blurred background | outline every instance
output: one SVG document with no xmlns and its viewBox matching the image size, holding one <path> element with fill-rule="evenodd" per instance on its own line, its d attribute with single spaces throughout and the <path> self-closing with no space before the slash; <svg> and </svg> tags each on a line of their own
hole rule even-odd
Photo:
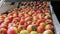
<svg viewBox="0 0 60 34">
<path fill-rule="evenodd" d="M 51 1 L 51 3 L 53 7 L 55 13 L 60 23 L 60 1 L 59 0 L 57 1 Z"/>
</svg>

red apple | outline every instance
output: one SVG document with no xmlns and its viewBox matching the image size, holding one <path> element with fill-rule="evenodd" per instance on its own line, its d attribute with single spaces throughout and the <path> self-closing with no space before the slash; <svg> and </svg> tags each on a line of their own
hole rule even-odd
<svg viewBox="0 0 60 34">
<path fill-rule="evenodd" d="M 7 25 L 4 23 L 3 22 L 0 26 L 2 28 L 7 28 Z"/>
<path fill-rule="evenodd" d="M 54 30 L 54 26 L 50 24 L 49 24 L 47 25 L 46 25 L 45 29 L 48 30 Z"/>
<path fill-rule="evenodd" d="M 18 34 L 18 31 L 16 27 L 10 27 L 7 32 L 7 34 Z"/>
<path fill-rule="evenodd" d="M 26 12 L 25 15 L 24 13 L 25 18 L 29 16 Z"/>
<path fill-rule="evenodd" d="M 23 9 L 21 8 L 17 9 L 20 11 Z"/>
<path fill-rule="evenodd" d="M 12 23 L 16 23 L 15 24 L 20 21 L 20 18 L 19 17 L 15 17 L 14 19 L 13 17 Z"/>
<path fill-rule="evenodd" d="M 7 29 L 3 28 L 1 28 L 1 33 L 3 34 L 7 34 Z"/>
<path fill-rule="evenodd" d="M 30 17 L 26 17 L 25 20 L 25 21 L 29 21 L 31 17 L 30 15 Z"/>
<path fill-rule="evenodd" d="M 44 18 L 44 14 L 42 13 L 36 15 L 40 18 L 38 19 L 43 19 Z"/>
<path fill-rule="evenodd" d="M 47 2 L 45 1 L 44 0 L 43 5 L 47 5 Z"/>
<path fill-rule="evenodd" d="M 3 22 L 0 22 L 0 26 L 2 23 Z"/>
<path fill-rule="evenodd" d="M 14 12 L 13 17 L 17 17 L 18 15 L 19 14 L 15 13 Z"/>
<path fill-rule="evenodd" d="M 42 3 L 39 1 L 37 1 L 37 4 L 40 5 Z"/>
<path fill-rule="evenodd" d="M 42 13 L 42 11 L 38 9 L 37 12 L 38 13 Z"/>
<path fill-rule="evenodd" d="M 3 20 L 6 18 L 0 18 L 0 24 L 5 21 Z"/>
<path fill-rule="evenodd" d="M 8 26 L 8 28 L 13 27 L 11 26 L 18 27 L 15 23 L 9 23 Z"/>
<path fill-rule="evenodd" d="M 20 13 L 19 12 L 18 17 L 22 17 L 22 14 Z"/>
<path fill-rule="evenodd" d="M 34 6 L 36 6 L 36 2 L 35 1 L 33 2 Z"/>
<path fill-rule="evenodd" d="M 27 28 L 28 33 L 29 32 L 34 31 L 36 31 L 36 27 L 33 25 L 29 25 Z"/>
<path fill-rule="evenodd" d="M 12 12 L 10 11 L 8 15 L 6 16 L 13 16 Z"/>
<path fill-rule="evenodd" d="M 51 19 L 46 19 L 45 22 L 47 24 L 53 24 Z"/>
<path fill-rule="evenodd" d="M 51 13 L 49 12 L 51 11 L 46 8 L 44 13 Z"/>
<path fill-rule="evenodd" d="M 8 29 L 9 28 L 14 25 L 11 23 L 9 23 L 8 25 Z"/>
<path fill-rule="evenodd" d="M 37 27 L 37 32 L 42 33 L 45 31 L 44 27 L 40 26 Z"/>
<path fill-rule="evenodd" d="M 24 29 L 27 29 L 27 26 L 30 24 L 24 23 L 24 24 Z"/>
<path fill-rule="evenodd" d="M 51 18 L 48 16 L 43 17 L 46 19 L 47 19 Z"/>
<path fill-rule="evenodd" d="M 22 9 L 18 14 L 18 17 L 20 17 L 24 16 L 25 11 L 24 13 Z"/>
<path fill-rule="evenodd" d="M 39 25 L 40 23 L 45 21 L 45 19 L 39 19 L 37 22 Z"/>
<path fill-rule="evenodd" d="M 4 23 L 8 24 L 12 21 L 13 17 L 11 16 L 7 17 L 6 17 L 4 21 Z"/>
<path fill-rule="evenodd" d="M 32 21 L 27 21 L 27 24 L 32 24 Z"/>
<path fill-rule="evenodd" d="M 18 25 L 18 32 L 19 32 L 24 29 L 24 26 L 22 25 Z"/>
<path fill-rule="evenodd" d="M 33 23 L 34 26 L 37 27 L 40 25 L 37 23 Z"/>
<path fill-rule="evenodd" d="M 21 19 L 19 23 L 19 24 L 24 25 L 24 19 Z"/>
</svg>

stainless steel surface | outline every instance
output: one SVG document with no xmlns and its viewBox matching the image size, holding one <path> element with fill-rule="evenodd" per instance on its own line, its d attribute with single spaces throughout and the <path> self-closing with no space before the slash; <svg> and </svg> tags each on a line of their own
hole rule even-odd
<svg viewBox="0 0 60 34">
<path fill-rule="evenodd" d="M 12 3 L 8 2 L 4 2 L 6 3 L 4 4 L 0 7 L 0 13 L 3 13 L 9 10 L 17 7 L 18 3 L 17 1 L 14 5 L 9 5 Z"/>
<path fill-rule="evenodd" d="M 60 34 L 60 25 L 58 20 L 55 14 L 51 5 L 50 6 L 52 16 L 53 22 L 54 25 L 56 30 L 56 34 Z M 13 9 L 17 7 L 18 3 L 17 1 L 14 5 L 10 5 L 10 2 L 7 3 L 3 4 L 1 8 L 0 6 L 0 13 L 3 13 L 11 9 Z"/>
<path fill-rule="evenodd" d="M 1 7 L 5 0 L 0 0 L 0 7 Z"/>
<path fill-rule="evenodd" d="M 56 30 L 56 34 L 60 34 L 60 25 L 58 20 L 55 14 L 51 5 L 50 6 L 52 16 L 53 22 L 54 25 Z"/>
</svg>

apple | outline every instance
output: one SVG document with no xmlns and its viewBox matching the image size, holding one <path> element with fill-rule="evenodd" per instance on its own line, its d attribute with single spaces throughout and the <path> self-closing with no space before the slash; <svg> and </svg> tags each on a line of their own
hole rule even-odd
<svg viewBox="0 0 60 34">
<path fill-rule="evenodd" d="M 43 18 L 48 19 L 52 17 L 46 16 Z"/>
<path fill-rule="evenodd" d="M 22 25 L 18 25 L 18 32 L 19 32 L 24 29 L 24 26 Z"/>
<path fill-rule="evenodd" d="M 6 18 L 7 14 L 2 14 L 1 16 L 0 14 L 0 19 L 4 20 Z"/>
<path fill-rule="evenodd" d="M 24 24 L 24 29 L 27 29 L 27 26 L 30 24 L 24 23 Z"/>
<path fill-rule="evenodd" d="M 37 12 L 38 13 L 42 13 L 42 11 L 38 9 Z"/>
<path fill-rule="evenodd" d="M 45 28 L 41 26 L 38 26 L 37 28 L 37 32 L 42 33 L 45 31 Z"/>
<path fill-rule="evenodd" d="M 52 34 L 54 33 L 50 30 L 47 30 L 42 33 L 44 34 Z"/>
<path fill-rule="evenodd" d="M 28 33 L 29 32 L 37 30 L 35 29 L 37 28 L 33 25 L 29 25 L 27 28 Z"/>
<path fill-rule="evenodd" d="M 18 34 L 18 29 L 15 27 L 12 27 L 8 28 L 7 34 Z"/>
<path fill-rule="evenodd" d="M 1 28 L 0 31 L 1 33 Z"/>
<path fill-rule="evenodd" d="M 7 15 L 8 17 L 12 16 L 13 18 L 13 13 L 12 12 Z"/>
<path fill-rule="evenodd" d="M 0 30 L 0 34 L 2 32 L 1 28 Z"/>
<path fill-rule="evenodd" d="M 12 16 L 12 11 L 9 11 L 9 14 L 6 16 Z"/>
<path fill-rule="evenodd" d="M 11 16 L 7 17 L 6 17 L 4 21 L 4 23 L 8 24 L 12 21 L 13 17 Z"/>
<path fill-rule="evenodd" d="M 32 15 L 32 12 L 30 11 L 29 10 L 28 15 Z"/>
<path fill-rule="evenodd" d="M 27 24 L 32 24 L 32 21 L 27 21 Z"/>
<path fill-rule="evenodd" d="M 4 23 L 3 22 L 0 26 L 2 28 L 7 28 L 7 25 Z"/>
<path fill-rule="evenodd" d="M 37 21 L 38 19 L 38 17 L 37 16 L 33 16 L 33 21 Z"/>
<path fill-rule="evenodd" d="M 17 28 L 19 26 L 14 23 L 13 24 L 14 25 L 12 26 Z M 17 21 L 17 23 L 18 23 L 18 22 Z"/>
<path fill-rule="evenodd" d="M 54 26 L 50 24 L 49 24 L 47 25 L 46 25 L 45 29 L 48 30 L 54 30 Z"/>
<path fill-rule="evenodd" d="M 30 34 L 39 34 L 35 31 L 31 31 Z"/>
<path fill-rule="evenodd" d="M 35 27 L 38 27 L 39 25 L 40 24 L 37 23 L 33 24 Z"/>
<path fill-rule="evenodd" d="M 47 23 L 43 22 L 39 24 L 41 25 L 40 26 L 44 27 L 45 29 L 46 24 Z"/>
<path fill-rule="evenodd" d="M 7 14 L 4 14 L 2 15 L 4 19 L 5 18 L 7 17 Z"/>
<path fill-rule="evenodd" d="M 9 23 L 8 26 L 8 28 L 13 27 L 11 26 L 17 27 L 19 26 L 14 23 Z"/>
<path fill-rule="evenodd" d="M 14 12 L 13 17 L 17 17 L 18 15 L 19 14 L 15 13 Z"/>
<path fill-rule="evenodd" d="M 11 23 L 9 23 L 8 25 L 8 29 L 9 28 L 14 25 Z"/>
<path fill-rule="evenodd" d="M 21 19 L 19 23 L 20 25 L 24 25 L 24 19 Z"/>
<path fill-rule="evenodd" d="M 36 6 L 36 2 L 34 0 L 33 5 Z"/>
<path fill-rule="evenodd" d="M 30 26 L 27 26 L 27 31 L 30 32 L 32 31 L 32 25 L 28 25 Z"/>
<path fill-rule="evenodd" d="M 18 15 L 18 17 L 22 17 L 22 13 L 19 12 Z"/>
<path fill-rule="evenodd" d="M 47 2 L 45 1 L 44 0 L 43 5 L 47 5 Z"/>
<path fill-rule="evenodd" d="M 22 30 L 21 29 L 20 34 L 29 34 L 27 30 Z"/>
<path fill-rule="evenodd" d="M 42 3 L 39 1 L 37 1 L 37 4 L 40 5 Z"/>
<path fill-rule="evenodd" d="M 51 17 L 50 13 L 45 13 L 46 16 Z"/>
<path fill-rule="evenodd" d="M 49 10 L 48 12 L 50 13 L 50 12 L 49 8 L 51 8 L 47 5 L 46 7 L 45 5 L 45 10 Z"/>
<path fill-rule="evenodd" d="M 32 17 L 37 15 L 37 13 L 35 11 L 32 15 Z"/>
<path fill-rule="evenodd" d="M 45 22 L 47 24 L 53 24 L 51 19 L 46 19 Z"/>
<path fill-rule="evenodd" d="M 29 16 L 26 12 L 25 15 L 24 13 L 25 18 Z"/>
<path fill-rule="evenodd" d="M 31 17 L 27 17 L 26 16 L 25 21 L 29 21 Z"/>
<path fill-rule="evenodd" d="M 37 22 L 39 25 L 40 23 L 45 21 L 45 19 L 38 19 Z"/>
<path fill-rule="evenodd" d="M 3 22 L 0 22 L 0 26 L 2 23 Z"/>
<path fill-rule="evenodd" d="M 50 13 L 50 10 L 47 8 L 46 8 L 44 13 Z"/>
<path fill-rule="evenodd" d="M 15 24 L 20 21 L 20 18 L 19 17 L 15 17 L 14 19 L 13 17 L 12 23 L 16 23 Z"/>
<path fill-rule="evenodd" d="M 3 28 L 1 28 L 1 32 L 0 33 L 5 34 L 7 34 L 7 29 Z"/>
<path fill-rule="evenodd" d="M 4 18 L 0 18 L 0 25 L 3 21 L 4 23 Z"/>
<path fill-rule="evenodd" d="M 30 16 L 29 18 L 27 13 L 25 16 L 25 21 L 29 20 L 30 18 Z"/>
<path fill-rule="evenodd" d="M 38 19 L 43 19 L 44 18 L 44 14 L 42 13 L 36 15 L 40 18 Z"/>
</svg>

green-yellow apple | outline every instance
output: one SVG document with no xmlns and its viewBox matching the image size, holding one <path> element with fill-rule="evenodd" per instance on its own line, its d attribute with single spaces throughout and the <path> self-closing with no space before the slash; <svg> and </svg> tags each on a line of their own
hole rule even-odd
<svg viewBox="0 0 60 34">
<path fill-rule="evenodd" d="M 29 34 L 27 30 L 22 30 L 21 29 L 20 34 Z"/>
</svg>

